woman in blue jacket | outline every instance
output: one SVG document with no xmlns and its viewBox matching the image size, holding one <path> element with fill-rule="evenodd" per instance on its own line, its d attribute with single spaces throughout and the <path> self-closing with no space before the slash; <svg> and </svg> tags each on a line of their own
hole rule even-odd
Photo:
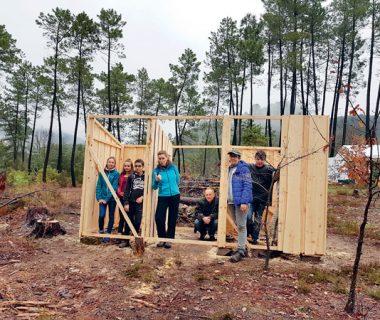
<svg viewBox="0 0 380 320">
<path fill-rule="evenodd" d="M 99 174 L 96 189 L 96 199 L 99 203 L 99 221 L 98 219 L 99 227 L 99 232 L 104 234 L 104 221 L 106 214 L 107 206 L 109 213 L 109 218 L 107 230 L 107 234 L 111 234 L 114 222 L 114 214 L 116 206 L 116 202 L 113 197 L 111 192 L 107 186 L 106 183 L 101 174 Z M 116 165 L 116 161 L 115 157 L 108 157 L 104 171 L 110 182 L 115 192 L 117 191 L 119 178 L 119 172 L 115 169 Z M 102 239 L 103 242 L 108 242 L 110 237 L 107 237 Z"/>
<path fill-rule="evenodd" d="M 160 238 L 174 238 L 179 206 L 180 196 L 179 186 L 180 180 L 180 175 L 176 166 L 169 160 L 169 156 L 167 152 L 163 150 L 158 152 L 158 166 L 154 169 L 152 182 L 154 190 L 158 189 L 158 200 L 155 217 L 158 236 Z M 171 244 L 168 242 L 160 242 L 156 245 L 159 247 L 171 248 Z M 166 212 L 169 207 L 168 224 L 167 231 L 165 227 L 166 221 Z"/>
</svg>

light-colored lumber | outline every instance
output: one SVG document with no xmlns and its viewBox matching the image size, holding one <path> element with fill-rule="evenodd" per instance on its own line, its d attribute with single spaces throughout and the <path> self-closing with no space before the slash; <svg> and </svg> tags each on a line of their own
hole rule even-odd
<svg viewBox="0 0 380 320">
<path fill-rule="evenodd" d="M 95 120 L 94 124 L 107 136 L 112 140 L 115 144 L 120 146 L 121 144 L 110 132 L 101 125 L 99 121 Z M 89 116 L 89 119 L 94 118 L 91 116 Z M 102 118 L 101 116 L 100 118 Z"/>
<path fill-rule="evenodd" d="M 142 119 L 146 120 L 148 119 L 171 120 L 222 120 L 228 117 L 231 119 L 251 120 L 281 120 L 283 116 L 232 116 L 234 115 L 226 116 L 158 116 L 136 115 L 91 115 L 90 117 L 98 119 L 105 119 L 103 118 L 110 119 L 108 118 L 115 119 Z"/>
<path fill-rule="evenodd" d="M 219 149 L 223 147 L 220 145 L 173 145 L 172 148 L 175 149 Z"/>
<path fill-rule="evenodd" d="M 227 208 L 228 176 L 228 157 L 227 153 L 230 149 L 231 135 L 231 118 L 227 117 L 223 119 L 222 142 L 221 159 L 221 163 L 220 168 L 221 172 L 219 196 L 219 206 L 218 229 L 218 235 L 217 239 L 219 247 L 224 247 L 226 242 L 226 235 L 227 213 Z"/>
<path fill-rule="evenodd" d="M 137 231 L 135 229 L 133 225 L 125 211 L 121 203 L 108 178 L 102 169 L 102 168 L 97 158 L 91 148 L 89 148 L 90 153 L 92 158 L 96 164 L 98 168 L 99 173 L 101 174 L 109 189 L 112 194 L 113 197 L 116 202 L 119 209 L 122 213 L 131 231 L 135 237 L 138 237 Z"/>
</svg>

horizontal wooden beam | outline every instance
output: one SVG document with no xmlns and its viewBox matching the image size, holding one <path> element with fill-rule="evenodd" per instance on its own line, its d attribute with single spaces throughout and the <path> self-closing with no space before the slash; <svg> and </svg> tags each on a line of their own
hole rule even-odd
<svg viewBox="0 0 380 320">
<path fill-rule="evenodd" d="M 231 145 L 231 148 L 234 149 L 257 149 L 267 151 L 276 151 L 281 152 L 281 147 L 272 147 L 254 146 L 239 146 Z"/>
<path fill-rule="evenodd" d="M 219 149 L 223 147 L 220 145 L 172 145 L 173 149 Z"/>
<path fill-rule="evenodd" d="M 131 148 L 140 148 L 144 149 L 147 145 L 139 145 L 127 144 L 123 144 L 124 147 Z"/>
<path fill-rule="evenodd" d="M 282 116 L 250 116 L 246 115 L 238 116 L 231 115 L 219 116 L 159 116 L 137 115 L 89 115 L 89 118 L 102 119 L 131 119 L 129 120 L 137 119 L 141 119 L 150 120 L 154 119 L 159 120 L 222 120 L 226 118 L 232 119 L 247 120 L 282 120 Z"/>
<path fill-rule="evenodd" d="M 99 128 L 114 141 L 117 145 L 121 146 L 121 143 L 107 130 L 103 127 L 101 123 L 96 120 L 95 120 L 94 124 L 95 123 L 98 127 Z M 89 116 L 88 115 L 88 119 L 90 119 L 93 117 Z"/>
<path fill-rule="evenodd" d="M 108 142 L 104 140 L 97 138 L 92 138 L 92 140 L 96 141 L 100 143 L 101 143 L 114 147 L 121 149 L 122 147 L 119 145 L 115 145 L 114 143 Z"/>
</svg>

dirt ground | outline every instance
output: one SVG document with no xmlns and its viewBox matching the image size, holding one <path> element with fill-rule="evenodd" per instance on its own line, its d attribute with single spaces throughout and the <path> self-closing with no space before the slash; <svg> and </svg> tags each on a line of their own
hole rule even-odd
<svg viewBox="0 0 380 320">
<path fill-rule="evenodd" d="M 358 313 L 349 316 L 343 312 L 349 283 L 349 268 L 352 264 L 356 246 L 356 237 L 336 234 L 334 225 L 328 229 L 327 254 L 320 261 L 302 260 L 298 257 L 284 256 L 271 259 L 269 272 L 263 272 L 264 260 L 255 256 L 245 259 L 238 264 L 231 264 L 226 257 L 217 255 L 217 249 L 202 246 L 174 245 L 172 249 L 156 248 L 153 243 L 147 247 L 143 257 L 134 256 L 131 249 L 121 249 L 113 244 L 84 244 L 79 241 L 78 234 L 80 203 L 80 189 L 61 189 L 48 204 L 49 208 L 65 228 L 68 234 L 48 239 L 33 239 L 25 237 L 32 231 L 24 224 L 27 204 L 10 212 L 3 212 L 0 219 L 0 319 L 219 319 L 380 319 L 380 302 L 369 295 L 367 290 L 380 290 L 380 239 L 366 239 L 363 252 L 363 264 L 372 272 L 370 276 L 363 274 L 358 283 Z M 329 201 L 329 214 L 357 220 L 363 211 L 364 198 L 354 199 L 349 195 L 333 195 Z M 370 221 L 378 228 L 380 211 L 378 206 L 371 210 Z"/>
</svg>

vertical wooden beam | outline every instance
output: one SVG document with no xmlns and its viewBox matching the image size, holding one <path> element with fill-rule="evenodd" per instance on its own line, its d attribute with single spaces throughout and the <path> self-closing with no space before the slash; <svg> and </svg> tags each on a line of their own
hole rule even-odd
<svg viewBox="0 0 380 320">
<path fill-rule="evenodd" d="M 83 232 L 86 231 L 84 228 L 86 224 L 86 219 L 88 219 L 90 214 L 90 202 L 89 204 L 90 198 L 86 195 L 90 192 L 93 192 L 93 186 L 89 185 L 91 181 L 90 169 L 91 163 L 91 158 L 89 153 L 89 149 L 92 144 L 93 133 L 94 123 L 95 119 L 89 116 L 87 120 L 88 125 L 87 129 L 85 149 L 84 168 L 82 186 L 81 207 L 81 211 L 79 231 L 79 237 L 81 237 Z"/>
<path fill-rule="evenodd" d="M 219 205 L 218 230 L 217 238 L 218 240 L 218 247 L 225 247 L 226 241 L 226 234 L 227 212 L 227 207 L 228 177 L 228 162 L 227 153 L 232 145 L 230 145 L 231 139 L 231 118 L 228 116 L 223 117 L 222 143 L 221 155 L 220 174 Z"/>
</svg>

